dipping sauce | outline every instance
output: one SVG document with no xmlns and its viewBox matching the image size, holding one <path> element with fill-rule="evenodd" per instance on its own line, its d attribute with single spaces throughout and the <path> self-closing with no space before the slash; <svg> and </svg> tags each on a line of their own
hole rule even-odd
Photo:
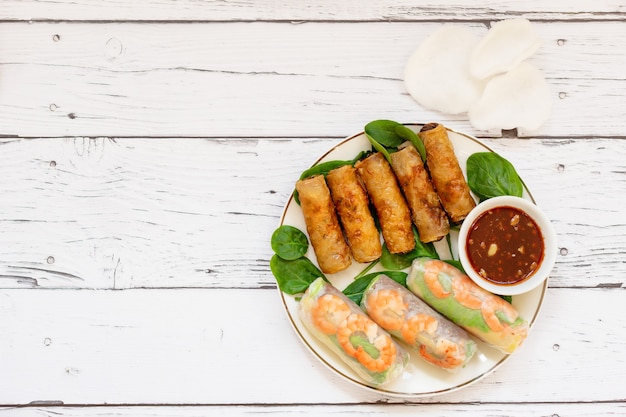
<svg viewBox="0 0 626 417">
<path fill-rule="evenodd" d="M 518 283 L 530 277 L 539 267 L 544 255 L 543 237 L 541 231 L 533 219 L 522 210 L 507 206 L 501 206 L 487 211 L 478 217 L 471 226 L 468 233 L 466 243 L 466 250 L 470 263 L 478 274 L 488 281 L 501 285 L 509 285 Z"/>
</svg>

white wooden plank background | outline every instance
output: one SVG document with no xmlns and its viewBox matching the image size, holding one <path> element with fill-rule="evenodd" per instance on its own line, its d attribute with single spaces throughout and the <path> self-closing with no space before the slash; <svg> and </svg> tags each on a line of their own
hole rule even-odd
<svg viewBox="0 0 626 417">
<path fill-rule="evenodd" d="M 1 290 L 3 319 L 0 323 L 0 333 L 9 343 L 0 345 L 0 370 L 6 383 L 0 393 L 0 404 L 28 404 L 34 401 L 62 402 L 66 404 L 348 404 L 386 402 L 498 403 L 505 399 L 510 403 L 618 401 L 622 399 L 626 364 L 624 357 L 626 323 L 621 319 L 626 313 L 626 291 L 611 289 L 550 289 L 539 317 L 526 342 L 518 352 L 483 381 L 457 392 L 436 397 L 403 400 L 389 399 L 345 382 L 325 368 L 297 339 L 275 290 L 208 289 L 100 291 L 41 290 Z M 24 367 L 23 357 L 29 357 L 29 367 Z M 581 390 L 581 377 L 586 380 Z"/>
<path fill-rule="evenodd" d="M 0 189 L 4 190 L 0 208 L 3 242 L 0 263 L 0 287 L 93 288 L 181 287 L 225 287 L 256 288 L 276 285 L 267 265 L 271 254 L 269 238 L 293 189 L 295 177 L 341 139 L 232 139 L 216 140 L 190 139 L 6 139 L 0 147 Z M 514 163 L 536 200 L 554 222 L 561 250 L 550 285 L 564 287 L 622 286 L 626 245 L 623 200 L 614 196 L 626 194 L 626 140 L 588 139 L 574 140 L 552 139 L 485 139 L 486 144 Z M 250 232 L 251 222 L 259 232 Z"/>
<path fill-rule="evenodd" d="M 4 0 L 0 16 L 7 20 L 151 20 L 219 21 L 264 20 L 308 20 L 354 21 L 373 20 L 465 20 L 502 19 L 520 15 L 535 19 L 566 20 L 595 20 L 624 19 L 626 6 L 620 0 L 605 0 L 541 1 L 535 2 L 510 0 L 494 1 L 451 0 L 431 1 L 388 0 L 372 2 L 336 2 L 328 0 L 307 1 L 304 8 L 301 3 L 284 0 L 241 0 L 236 2 L 205 0 L 140 0 L 132 2 L 121 0 L 109 0 L 105 3 L 95 0 L 58 0 L 50 3 L 37 0 Z"/>
<path fill-rule="evenodd" d="M 462 408 L 455 404 L 414 404 L 402 405 L 381 403 L 361 406 L 347 405 L 309 405 L 305 407 L 288 405 L 284 406 L 261 405 L 232 407 L 224 406 L 165 407 L 127 406 L 115 407 L 115 416 L 152 417 L 197 417 L 211 415 L 228 417 L 239 416 L 254 416 L 259 414 L 305 416 L 335 415 L 348 416 L 386 416 L 390 415 L 413 416 L 419 413 L 433 417 L 450 417 L 467 416 L 468 412 L 493 417 L 508 417 L 512 415 L 520 417 L 568 416 L 575 417 L 623 415 L 623 405 L 610 403 L 582 404 L 509 404 L 496 403 L 486 404 L 472 404 Z M 111 417 L 111 407 L 70 408 L 66 407 L 33 407 L 31 408 L 8 408 L 0 409 L 0 416 L 25 417 L 57 416 L 78 417 Z"/>
<path fill-rule="evenodd" d="M 595 416 L 626 415 L 624 388 L 626 237 L 623 196 L 626 191 L 626 82 L 626 4 L 622 1 L 412 1 L 342 2 L 236 1 L 3 0 L 0 4 L 0 370 L 0 416 L 175 416 L 276 414 L 315 415 L 384 415 Z M 268 242 L 299 173 L 333 145 L 378 117 L 407 122 L 437 121 L 478 136 L 512 162 L 557 229 L 560 252 L 540 317 L 522 349 L 494 373 L 467 389 L 439 397 L 394 400 L 351 386 L 326 369 L 299 343 L 282 308 L 268 264 L 271 253 Z M 462 116 L 447 116 L 421 109 L 406 93 L 401 79 L 404 63 L 422 39 L 443 23 L 461 24 L 480 36 L 494 20 L 519 16 L 531 19 L 545 43 L 531 61 L 544 72 L 553 92 L 554 114 L 538 132 L 491 132 L 475 131 Z"/>
<path fill-rule="evenodd" d="M 69 23 L 7 23 L 0 26 L 0 126 L 5 126 L 1 134 L 13 136 L 154 136 L 165 137 L 188 136 L 211 137 L 236 136 L 328 136 L 347 135 L 360 130 L 365 122 L 381 117 L 402 121 L 439 120 L 467 132 L 484 135 L 470 126 L 465 115 L 450 116 L 422 109 L 407 94 L 402 80 L 404 64 L 416 46 L 441 23 L 401 23 L 374 22 L 337 24 L 324 22 L 300 24 L 282 23 L 213 23 L 209 24 Z M 536 26 L 545 44 L 531 61 L 545 73 L 553 93 L 553 113 L 540 132 L 519 132 L 520 136 L 542 135 L 575 137 L 624 135 L 620 121 L 626 117 L 625 88 L 622 69 L 626 67 L 626 56 L 614 52 L 626 49 L 626 25 L 622 22 L 537 22 Z M 481 23 L 461 23 L 482 36 L 488 29 Z M 29 48 L 20 47 L 27 41 Z"/>
</svg>

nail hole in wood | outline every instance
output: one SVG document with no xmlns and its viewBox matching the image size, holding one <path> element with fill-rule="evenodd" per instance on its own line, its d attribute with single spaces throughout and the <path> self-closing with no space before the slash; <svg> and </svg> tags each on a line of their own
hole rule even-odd
<svg viewBox="0 0 626 417">
<path fill-rule="evenodd" d="M 51 168 L 55 168 L 57 164 L 56 161 L 52 160 L 53 161 L 50 161 L 49 165 Z"/>
<path fill-rule="evenodd" d="M 558 97 L 560 98 L 558 99 L 563 99 L 567 97 L 567 93 L 565 92 L 559 92 Z"/>
<path fill-rule="evenodd" d="M 557 167 L 557 171 L 559 172 L 563 172 L 565 168 L 565 165 L 563 164 L 558 164 Z"/>
<path fill-rule="evenodd" d="M 47 261 L 48 264 L 53 264 L 55 262 L 55 258 L 53 256 L 49 256 L 46 261 Z"/>
<path fill-rule="evenodd" d="M 558 39 L 557 41 L 557 45 L 562 46 L 566 43 L 566 39 Z"/>
<path fill-rule="evenodd" d="M 75 119 L 77 117 L 75 113 L 69 113 L 67 116 L 71 119 Z"/>
<path fill-rule="evenodd" d="M 58 107 L 57 105 L 53 103 L 52 105 L 51 103 L 49 107 L 50 111 L 55 111 Z"/>
<path fill-rule="evenodd" d="M 56 42 L 60 41 L 61 38 L 60 35 L 56 34 L 54 34 L 52 38 L 54 42 Z"/>
<path fill-rule="evenodd" d="M 44 343 L 45 346 L 50 346 L 51 344 L 51 339 L 49 338 L 45 338 L 43 343 Z"/>
<path fill-rule="evenodd" d="M 568 249 L 566 248 L 560 248 L 560 251 L 559 252 L 561 256 L 566 256 L 568 253 Z"/>
<path fill-rule="evenodd" d="M 558 351 L 560 349 L 560 345 L 558 344 L 554 344 L 553 346 L 553 350 L 556 351 Z"/>
</svg>

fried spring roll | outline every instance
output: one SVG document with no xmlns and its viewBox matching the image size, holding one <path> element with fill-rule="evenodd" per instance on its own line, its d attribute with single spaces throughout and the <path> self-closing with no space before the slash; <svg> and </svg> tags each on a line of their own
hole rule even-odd
<svg viewBox="0 0 626 417">
<path fill-rule="evenodd" d="M 438 196 L 434 189 L 427 171 L 417 150 L 413 146 L 409 145 L 391 154 L 391 165 L 405 196 L 410 209 L 413 221 L 417 228 L 421 242 L 425 243 L 438 241 L 448 234 L 450 229 L 448 218 L 442 207 Z"/>
<path fill-rule="evenodd" d="M 504 353 L 512 353 L 526 338 L 528 331 L 528 324 L 513 306 L 502 298 L 479 287 L 465 274 L 451 265 L 443 261 L 426 258 L 417 258 L 413 263 L 407 279 L 407 287 L 428 304 L 451 321 L 465 329 L 469 333 Z"/>
<path fill-rule="evenodd" d="M 454 151 L 453 146 L 443 125 L 435 123 L 430 123 L 423 126 L 418 136 L 423 140 L 427 156 L 426 163 L 435 189 L 441 201 L 443 207 L 453 223 L 463 220 L 476 204 L 472 197 L 468 186 Z"/>
<path fill-rule="evenodd" d="M 379 387 L 386 386 L 401 376 L 408 362 L 409 354 L 395 342 L 390 335 L 369 318 L 357 305 L 340 291 L 319 277 L 309 287 L 303 296 L 299 304 L 299 315 L 303 323 L 312 335 L 327 347 L 369 385 Z"/>
<path fill-rule="evenodd" d="M 410 211 L 391 168 L 382 153 L 375 153 L 365 159 L 360 161 L 355 164 L 357 171 L 365 186 L 368 195 L 376 211 L 382 231 L 383 237 L 388 249 L 392 253 L 405 253 L 411 251 L 415 246 L 415 241 L 413 233 Z"/>
<path fill-rule="evenodd" d="M 340 226 L 330 192 L 322 175 L 318 175 L 296 182 L 296 188 L 299 194 L 300 203 L 310 240 L 320 268 L 325 273 L 332 274 L 343 270 L 349 267 L 351 263 L 351 255 Z"/>
<path fill-rule="evenodd" d="M 327 174 L 326 179 L 336 210 L 353 257 L 358 262 L 370 262 L 380 257 L 382 253 L 379 231 L 376 227 L 374 220 L 369 208 L 368 197 L 360 182 L 355 170 L 350 164 L 332 170 Z"/>
<path fill-rule="evenodd" d="M 419 356 L 427 362 L 440 368 L 454 373 L 464 367 L 476 352 L 476 344 L 465 331 L 434 310 L 409 290 L 385 275 L 379 275 L 370 284 L 365 291 L 360 305 L 368 315 L 380 326 L 398 339 L 415 349 Z"/>
</svg>

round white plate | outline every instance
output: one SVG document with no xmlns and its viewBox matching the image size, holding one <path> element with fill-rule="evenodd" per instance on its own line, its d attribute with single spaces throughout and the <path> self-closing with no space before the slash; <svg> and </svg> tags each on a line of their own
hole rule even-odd
<svg viewBox="0 0 626 417">
<path fill-rule="evenodd" d="M 395 397 L 410 398 L 420 396 L 429 396 L 452 392 L 467 386 L 481 379 L 493 371 L 511 356 L 502 353 L 477 340 L 478 351 L 466 367 L 454 374 L 439 369 L 425 362 L 414 353 L 401 378 L 384 388 L 370 387 L 364 382 L 337 357 L 308 332 L 299 318 L 297 297 L 279 292 L 288 316 L 298 336 L 319 360 L 342 377 L 364 388 Z M 318 159 L 317 163 L 333 160 L 351 160 L 362 151 L 371 149 L 371 144 L 362 132 L 344 140 Z M 547 287 L 547 279 L 544 284 L 529 292 L 513 297 L 513 305 L 532 327 L 538 315 Z M 476 138 L 448 129 L 448 133 L 461 167 L 465 173 L 466 160 L 472 153 L 493 151 Z M 280 224 L 294 226 L 306 233 L 306 227 L 300 206 L 295 202 L 292 194 L 285 207 Z M 368 265 L 354 262 L 348 269 L 336 274 L 326 274 L 327 279 L 341 291 Z M 441 259 L 458 259 L 456 247 L 457 230 L 451 230 L 452 255 L 445 239 L 434 244 Z M 305 255 L 317 266 L 314 250 L 310 247 Z M 525 185 L 523 197 L 529 200 L 534 201 Z M 417 133 L 422 125 L 414 124 L 406 124 Z M 379 264 L 369 272 L 383 269 Z"/>
</svg>

